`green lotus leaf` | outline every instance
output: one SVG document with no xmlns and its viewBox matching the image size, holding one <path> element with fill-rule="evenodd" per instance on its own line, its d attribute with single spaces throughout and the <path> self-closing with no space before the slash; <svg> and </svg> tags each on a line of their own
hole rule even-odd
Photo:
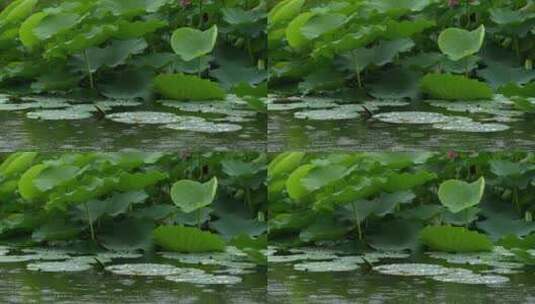
<svg viewBox="0 0 535 304">
<path fill-rule="evenodd" d="M 383 34 L 385 38 L 390 39 L 407 38 L 412 36 L 436 25 L 435 21 L 431 20 L 421 19 L 406 21 L 387 20 L 386 24 L 387 28 L 384 34 Z"/>
<path fill-rule="evenodd" d="M 473 252 L 490 251 L 493 249 L 493 245 L 490 239 L 483 234 L 473 231 L 468 230 L 462 227 L 442 226 L 429 226 L 420 231 L 420 237 L 424 244 L 433 250 L 449 252 Z"/>
<path fill-rule="evenodd" d="M 88 64 L 92 72 L 96 72 L 100 67 L 109 67 L 113 68 L 125 64 L 125 62 L 129 57 L 143 52 L 148 46 L 147 42 L 143 39 L 131 39 L 127 40 L 112 40 L 108 46 L 103 48 L 93 47 L 87 49 L 83 60 L 84 62 L 86 57 L 88 61 L 82 64 Z"/>
<path fill-rule="evenodd" d="M 485 181 L 484 177 L 480 177 L 477 181 L 470 183 L 458 180 L 449 180 L 442 183 L 439 188 L 438 195 L 440 202 L 453 213 L 457 213 L 467 208 L 475 206 L 479 204 L 483 195 L 485 187 Z"/>
<path fill-rule="evenodd" d="M 383 0 L 379 1 L 372 1 L 372 7 L 374 7 L 383 13 L 387 13 L 396 15 L 404 13 L 410 11 L 421 11 L 437 0 Z"/>
<path fill-rule="evenodd" d="M 31 200 L 42 195 L 42 191 L 39 190 L 34 184 L 35 179 L 47 166 L 43 164 L 37 164 L 26 171 L 21 177 L 18 183 L 18 189 L 20 194 L 23 198 L 27 200 Z"/>
<path fill-rule="evenodd" d="M 165 21 L 153 19 L 146 21 L 133 21 L 119 20 L 116 24 L 118 27 L 117 31 L 113 35 L 114 38 L 123 39 L 131 39 L 145 36 L 147 34 L 155 32 L 155 31 L 168 25 L 169 24 Z"/>
<path fill-rule="evenodd" d="M 48 167 L 42 170 L 38 176 L 34 180 L 34 184 L 39 191 L 48 191 L 56 187 L 64 184 L 74 179 L 80 172 L 80 168 L 70 165 L 60 165 L 58 166 L 54 166 Z"/>
<path fill-rule="evenodd" d="M 32 164 L 35 158 L 37 157 L 38 153 L 34 152 L 22 152 L 18 153 L 14 153 L 9 156 L 0 166 L 0 174 L 6 176 L 15 175 L 20 174 L 27 170 Z"/>
<path fill-rule="evenodd" d="M 302 33 L 301 29 L 307 22 L 311 18 L 316 14 L 310 12 L 306 12 L 301 14 L 294 19 L 290 22 L 286 29 L 286 36 L 288 43 L 292 48 L 297 49 L 302 48 L 307 45 L 310 40 Z"/>
<path fill-rule="evenodd" d="M 71 39 L 53 44 L 47 45 L 47 49 L 44 54 L 45 58 L 49 59 L 54 58 L 63 58 L 69 55 L 78 53 L 90 47 L 99 45 L 109 39 L 117 30 L 117 26 L 108 24 L 102 25 L 94 25 L 85 31 L 80 33 L 76 33 Z"/>
<path fill-rule="evenodd" d="M 420 86 L 422 92 L 428 94 L 433 98 L 448 100 L 478 100 L 491 99 L 493 95 L 492 89 L 485 83 L 462 76 L 445 74 L 428 74 L 421 79 Z"/>
<path fill-rule="evenodd" d="M 300 30 L 302 35 L 308 39 L 313 39 L 317 38 L 323 34 L 330 32 L 338 28 L 344 24 L 347 19 L 345 15 L 339 14 L 317 14 L 308 19 L 306 23 L 302 26 Z"/>
<path fill-rule="evenodd" d="M 23 20 L 29 16 L 32 12 L 35 6 L 38 2 L 38 0 L 15 0 L 1 11 L 0 16 L 0 25 L 5 25 L 3 24 L 18 22 Z"/>
<path fill-rule="evenodd" d="M 304 188 L 310 191 L 314 191 L 319 189 L 325 186 L 342 178 L 346 175 L 348 171 L 346 167 L 341 165 L 328 165 L 326 166 L 321 166 L 315 167 L 310 170 L 307 175 L 301 178 L 301 182 Z"/>
<path fill-rule="evenodd" d="M 109 9 L 114 15 L 119 16 L 125 16 L 132 17 L 141 14 L 145 12 L 153 13 L 158 11 L 161 7 L 167 4 L 172 2 L 172 0 L 103 0 L 98 4 L 105 8 Z"/>
<path fill-rule="evenodd" d="M 449 28 L 441 32 L 438 38 L 438 43 L 440 50 L 452 60 L 456 61 L 479 52 L 483 44 L 485 36 L 485 29 L 484 25 L 482 25 L 473 31 L 469 31 L 457 28 Z"/>
<path fill-rule="evenodd" d="M 68 13 L 63 13 L 53 14 L 45 16 L 33 30 L 32 32 L 38 39 L 43 40 L 49 39 L 55 35 L 68 30 L 72 28 L 81 22 L 81 16 L 77 14 L 73 13 Z"/>
<path fill-rule="evenodd" d="M 192 212 L 209 205 L 213 202 L 217 191 L 218 181 L 214 176 L 211 180 L 205 183 L 200 183 L 196 181 L 188 180 L 182 180 L 175 183 L 171 189 L 171 197 L 176 206 L 178 206 L 183 212 L 188 213 Z"/>
<path fill-rule="evenodd" d="M 31 49 L 37 45 L 42 41 L 33 31 L 41 22 L 47 15 L 47 14 L 43 12 L 38 13 L 34 14 L 24 21 L 21 25 L 19 29 L 19 37 L 23 45 L 28 48 Z"/>
<path fill-rule="evenodd" d="M 194 76 L 179 74 L 164 74 L 157 76 L 154 80 L 154 86 L 156 91 L 167 98 L 171 99 L 188 101 L 187 100 L 197 101 L 208 100 L 221 100 L 225 98 L 225 93 L 221 87 L 217 83 Z"/>
<path fill-rule="evenodd" d="M 279 154 L 276 158 L 272 160 L 268 167 L 268 176 L 272 177 L 276 177 L 282 175 L 291 173 L 295 169 L 297 168 L 306 154 L 302 152 L 288 152 Z"/>
<path fill-rule="evenodd" d="M 119 175 L 119 180 L 116 186 L 118 190 L 123 191 L 133 191 L 142 190 L 146 187 L 154 185 L 168 177 L 167 173 L 157 170 L 148 170 L 150 171 L 135 173 L 130 173 L 124 172 Z"/>
<path fill-rule="evenodd" d="M 222 238 L 214 234 L 194 228 L 178 226 L 169 226 L 161 226 L 154 230 L 153 233 L 154 242 L 159 246 L 167 250 L 188 253 L 196 253 L 218 251 L 224 251 L 225 244 Z"/>
<path fill-rule="evenodd" d="M 192 28 L 187 28 L 187 27 L 178 29 L 174 32 L 171 38 L 171 45 L 174 52 L 180 56 L 183 60 L 188 61 L 198 58 L 212 52 L 216 42 L 218 34 L 218 29 L 216 24 L 206 31 L 202 31 Z"/>
<path fill-rule="evenodd" d="M 437 178 L 436 174 L 434 173 L 423 170 L 413 173 L 392 173 L 385 177 L 387 178 L 385 185 L 384 183 L 383 188 L 384 189 L 389 192 L 394 192 L 408 190 L 426 183 Z"/>
<path fill-rule="evenodd" d="M 305 3 L 305 0 L 285 0 L 280 2 L 269 12 L 268 17 L 268 24 L 271 26 L 275 26 L 279 24 L 292 19 L 300 13 L 301 9 Z"/>
<path fill-rule="evenodd" d="M 291 198 L 295 200 L 299 200 L 311 192 L 307 188 L 303 186 L 301 179 L 309 174 L 310 170 L 314 169 L 314 165 L 306 164 L 301 166 L 291 173 L 288 178 L 286 182 L 286 187 L 288 194 Z"/>
<path fill-rule="evenodd" d="M 535 98 L 535 82 L 522 86 L 520 86 L 513 83 L 509 83 L 500 87 L 498 90 L 498 93 L 502 94 L 509 97 L 515 97 L 513 96 L 524 97 L 528 97 Z"/>
</svg>

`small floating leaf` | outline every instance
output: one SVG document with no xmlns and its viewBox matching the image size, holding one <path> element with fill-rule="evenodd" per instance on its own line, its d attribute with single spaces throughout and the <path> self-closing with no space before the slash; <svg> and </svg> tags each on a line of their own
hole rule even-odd
<svg viewBox="0 0 535 304">
<path fill-rule="evenodd" d="M 170 113 L 160 112 L 139 111 L 137 112 L 129 112 L 115 113 L 107 115 L 106 118 L 116 122 L 130 124 L 164 124 L 175 123 L 180 122 L 180 117 L 174 114 Z"/>
<path fill-rule="evenodd" d="M 406 112 L 395 112 L 383 113 L 373 116 L 378 120 L 389 123 L 406 124 L 432 124 L 446 122 L 450 119 L 449 117 L 439 113 L 427 112 L 417 112 L 410 111 Z"/>
<path fill-rule="evenodd" d="M 171 265 L 162 264 L 146 263 L 138 263 L 136 264 L 126 264 L 114 265 L 106 267 L 106 270 L 111 272 L 115 274 L 124 275 L 147 276 L 165 276 L 179 274 L 183 271 L 181 269 Z"/>
<path fill-rule="evenodd" d="M 390 264 L 377 266 L 373 268 L 375 270 L 381 273 L 390 275 L 409 276 L 419 276 L 440 275 L 449 273 L 450 270 L 448 268 L 438 265 L 431 264 L 413 263 L 406 263 L 402 264 Z"/>
<path fill-rule="evenodd" d="M 90 264 L 81 262 L 73 261 L 66 261 L 62 262 L 49 262 L 35 263 L 31 263 L 27 265 L 27 269 L 32 271 L 53 272 L 77 272 L 90 270 L 92 267 Z"/>
<path fill-rule="evenodd" d="M 351 271 L 355 270 L 359 268 L 358 264 L 349 263 L 337 261 L 323 262 L 309 262 L 297 264 L 294 265 L 294 269 L 299 271 L 316 272 L 334 272 L 347 271 Z"/>
</svg>

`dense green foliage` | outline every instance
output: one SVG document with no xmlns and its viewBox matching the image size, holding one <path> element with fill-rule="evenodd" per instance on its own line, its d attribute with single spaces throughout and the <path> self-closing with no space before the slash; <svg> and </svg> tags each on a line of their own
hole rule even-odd
<svg viewBox="0 0 535 304">
<path fill-rule="evenodd" d="M 48 1 L 18 0 L 10 3 L 0 14 L 0 84 L 5 90 L 26 93 L 69 93 L 87 97 L 101 95 L 111 98 L 141 98 L 148 99 L 156 93 L 170 99 L 190 100 L 207 99 L 222 99 L 225 92 L 232 92 L 233 88 L 246 86 L 253 88 L 264 82 L 267 76 L 265 71 L 266 9 L 263 0 L 231 0 L 225 1 L 203 0 L 186 1 L 166 0 L 128 0 L 88 0 Z M 174 90 L 187 87 L 187 92 L 178 95 Z M 169 74 L 176 76 L 165 81 L 161 77 Z M 207 95 L 201 95 L 207 86 Z M 153 88 L 155 78 L 159 80 Z"/>
<path fill-rule="evenodd" d="M 251 255 L 258 262 L 257 247 L 265 246 L 265 233 L 266 191 L 265 186 L 266 156 L 255 153 L 227 153 L 187 154 L 144 153 L 140 152 L 41 154 L 29 152 L 4 155 L 0 168 L 0 238 L 4 240 L 16 240 L 25 244 L 45 243 L 50 245 L 99 246 L 111 250 L 149 250 L 157 245 L 168 250 L 187 252 L 221 251 L 224 244 L 230 243 L 239 247 L 245 246 L 246 251 L 252 248 Z"/>
<path fill-rule="evenodd" d="M 268 18 L 268 33 L 271 83 L 273 88 L 292 92 L 311 93 L 342 91 L 351 96 L 365 93 L 377 98 L 416 98 L 426 95 L 436 98 L 453 99 L 489 99 L 489 92 L 493 91 L 520 97 L 535 97 L 526 89 L 535 79 L 532 63 L 535 58 L 535 3 L 530 0 L 469 1 L 421 0 L 402 1 L 382 0 L 351 0 L 321 1 L 284 0 L 271 2 Z M 458 85 L 452 96 L 447 95 L 448 89 L 442 87 L 442 82 L 421 82 L 424 76 L 437 73 L 458 75 L 457 82 L 481 80 L 474 91 L 471 86 Z M 445 85 L 456 86 L 450 78 Z"/>
<path fill-rule="evenodd" d="M 425 247 L 436 250 L 459 252 L 490 250 L 496 242 L 508 248 L 531 249 L 535 247 L 530 243 L 535 227 L 532 217 L 535 207 L 533 203 L 535 182 L 535 156 L 530 153 L 430 153 L 426 152 L 410 153 L 351 153 L 309 154 L 298 152 L 277 154 L 268 167 L 268 180 L 270 241 L 293 246 L 308 244 L 346 244 L 379 250 L 410 250 L 414 252 Z"/>
</svg>

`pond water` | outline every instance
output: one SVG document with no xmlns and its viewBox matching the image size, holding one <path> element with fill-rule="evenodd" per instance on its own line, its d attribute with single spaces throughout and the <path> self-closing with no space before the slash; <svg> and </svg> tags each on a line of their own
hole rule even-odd
<svg viewBox="0 0 535 304">
<path fill-rule="evenodd" d="M 362 109 L 359 104 L 344 105 L 345 100 L 324 98 L 320 98 L 315 106 L 307 108 L 296 108 L 283 111 L 279 110 L 269 112 L 268 127 L 268 151 L 273 152 L 292 150 L 327 151 L 349 150 L 372 151 L 388 150 L 397 151 L 444 150 L 448 149 L 459 150 L 484 150 L 493 151 L 512 148 L 517 149 L 535 149 L 535 115 L 519 113 L 513 110 L 511 104 L 501 104 L 509 109 L 497 109 L 495 114 L 476 112 L 470 113 L 459 111 L 450 111 L 442 107 L 430 105 L 428 102 L 420 101 L 398 106 L 376 106 L 382 102 L 377 101 L 367 106 L 374 115 L 368 119 L 363 118 Z M 464 123 L 464 117 L 493 128 L 493 132 L 464 132 L 439 129 L 431 123 L 427 124 L 393 123 L 382 121 L 378 115 L 382 113 L 400 112 L 411 111 L 442 114 L 451 117 L 462 117 L 459 121 Z M 300 112 L 321 109 L 320 103 L 333 104 L 335 101 L 338 105 L 336 107 L 339 117 L 346 119 L 331 120 L 299 119 L 303 114 L 295 114 Z M 507 128 L 498 132 L 496 126 Z M 358 113 L 356 117 L 349 112 Z M 296 99 L 291 102 L 302 102 Z M 449 102 L 452 106 L 456 102 Z"/>
<path fill-rule="evenodd" d="M 89 151 L 100 150 L 115 151 L 123 149 L 137 149 L 161 151 L 186 149 L 191 150 L 209 149 L 213 151 L 238 150 L 264 151 L 266 139 L 266 116 L 243 111 L 239 112 L 230 112 L 228 116 L 215 113 L 199 113 L 185 112 L 175 108 L 152 102 L 141 106 L 131 107 L 116 107 L 106 110 L 106 114 L 135 111 L 143 111 L 173 113 L 183 117 L 195 116 L 219 123 L 232 126 L 239 125 L 242 130 L 217 133 L 196 132 L 188 130 L 180 130 L 168 128 L 161 124 L 129 124 L 117 122 L 107 118 L 97 119 L 96 113 L 90 113 L 89 118 L 70 120 L 47 120 L 26 118 L 27 113 L 40 109 L 27 109 L 15 111 L 0 110 L 0 152 L 27 150 L 52 151 Z M 236 119 L 233 113 L 242 113 L 251 114 L 241 121 L 242 117 L 237 117 L 240 121 L 236 122 L 225 120 L 230 115 L 232 119 Z"/>
<path fill-rule="evenodd" d="M 188 303 L 266 303 L 265 285 L 266 279 L 266 273 L 262 271 L 241 275 L 242 283 L 226 285 L 198 285 L 187 283 L 179 283 L 166 280 L 162 277 L 151 277 L 120 275 L 113 274 L 109 272 L 93 270 L 77 272 L 48 272 L 30 271 L 26 269 L 26 263 L 2 263 L 0 269 L 0 303 L 49 303 L 53 304 L 74 303 Z M 163 259 L 152 258 L 150 259 L 140 259 L 114 260 L 113 264 L 128 263 L 164 262 Z M 165 264 L 174 264 L 168 260 L 165 260 Z"/>
<path fill-rule="evenodd" d="M 292 263 L 278 263 L 270 265 L 268 273 L 268 298 L 270 303 L 338 303 L 342 304 L 347 303 L 424 303 L 428 304 L 443 303 L 468 303 L 472 304 L 501 303 L 535 303 L 535 277 L 531 270 L 515 274 L 502 275 L 510 279 L 505 283 L 486 285 L 479 284 L 475 285 L 435 281 L 427 277 L 419 276 L 408 277 L 382 274 L 373 270 L 369 271 L 358 270 L 342 272 L 306 272 L 294 270 Z M 413 263 L 429 262 L 430 259 L 420 258 L 416 260 L 402 261 Z M 453 267 L 466 267 L 457 265 L 449 265 Z M 385 259 L 382 263 L 389 263 Z M 400 263 L 396 259 L 393 263 Z"/>
</svg>

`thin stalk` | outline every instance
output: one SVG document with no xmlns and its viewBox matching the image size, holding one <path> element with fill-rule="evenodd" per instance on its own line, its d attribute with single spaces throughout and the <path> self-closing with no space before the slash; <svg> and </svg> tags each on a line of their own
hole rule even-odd
<svg viewBox="0 0 535 304">
<path fill-rule="evenodd" d="M 86 65 L 87 70 L 90 82 L 90 88 L 93 89 L 95 88 L 93 74 L 91 70 L 91 67 L 89 59 L 87 52 L 87 50 L 84 50 L 84 54 Z"/>
<path fill-rule="evenodd" d="M 362 81 L 360 72 L 360 68 L 358 64 L 356 59 L 356 55 L 355 52 L 352 52 L 352 56 L 355 63 L 355 68 L 357 79 L 357 83 L 359 88 L 362 88 Z"/>
<path fill-rule="evenodd" d="M 247 187 L 245 191 L 246 195 L 246 202 L 248 207 L 251 212 L 253 211 L 252 208 L 252 203 L 250 189 L 248 188 Z"/>
<path fill-rule="evenodd" d="M 199 0 L 199 22 L 198 29 L 202 29 L 203 25 L 204 18 L 203 17 L 203 0 Z"/>
<path fill-rule="evenodd" d="M 84 207 L 85 206 L 88 223 L 90 230 L 91 238 L 94 242 L 95 240 L 95 233 L 92 221 L 92 218 L 90 213 L 89 210 L 87 203 L 84 203 Z"/>
<path fill-rule="evenodd" d="M 197 224 L 199 231 L 201 228 L 201 209 L 197 209 Z"/>
<path fill-rule="evenodd" d="M 465 212 L 465 228 L 468 229 L 468 223 L 469 225 L 468 221 L 469 217 L 468 219 L 468 209 L 465 209 L 464 214 Z"/>
<path fill-rule="evenodd" d="M 202 71 L 201 70 L 202 60 L 200 56 L 198 59 L 198 77 L 201 78 Z"/>
<path fill-rule="evenodd" d="M 516 207 L 518 212 L 522 211 L 521 210 L 518 197 L 518 188 L 514 187 L 516 188 L 513 188 L 513 202 Z"/>
<path fill-rule="evenodd" d="M 357 210 L 355 204 L 355 202 L 354 201 L 351 205 L 352 207 L 355 224 L 356 224 L 357 228 L 358 239 L 361 240 L 362 240 L 362 231 L 359 219 Z"/>
<path fill-rule="evenodd" d="M 518 59 L 520 59 L 521 55 L 520 54 L 520 50 L 519 41 L 517 37 L 516 36 L 513 40 L 515 52 Z"/>
</svg>

